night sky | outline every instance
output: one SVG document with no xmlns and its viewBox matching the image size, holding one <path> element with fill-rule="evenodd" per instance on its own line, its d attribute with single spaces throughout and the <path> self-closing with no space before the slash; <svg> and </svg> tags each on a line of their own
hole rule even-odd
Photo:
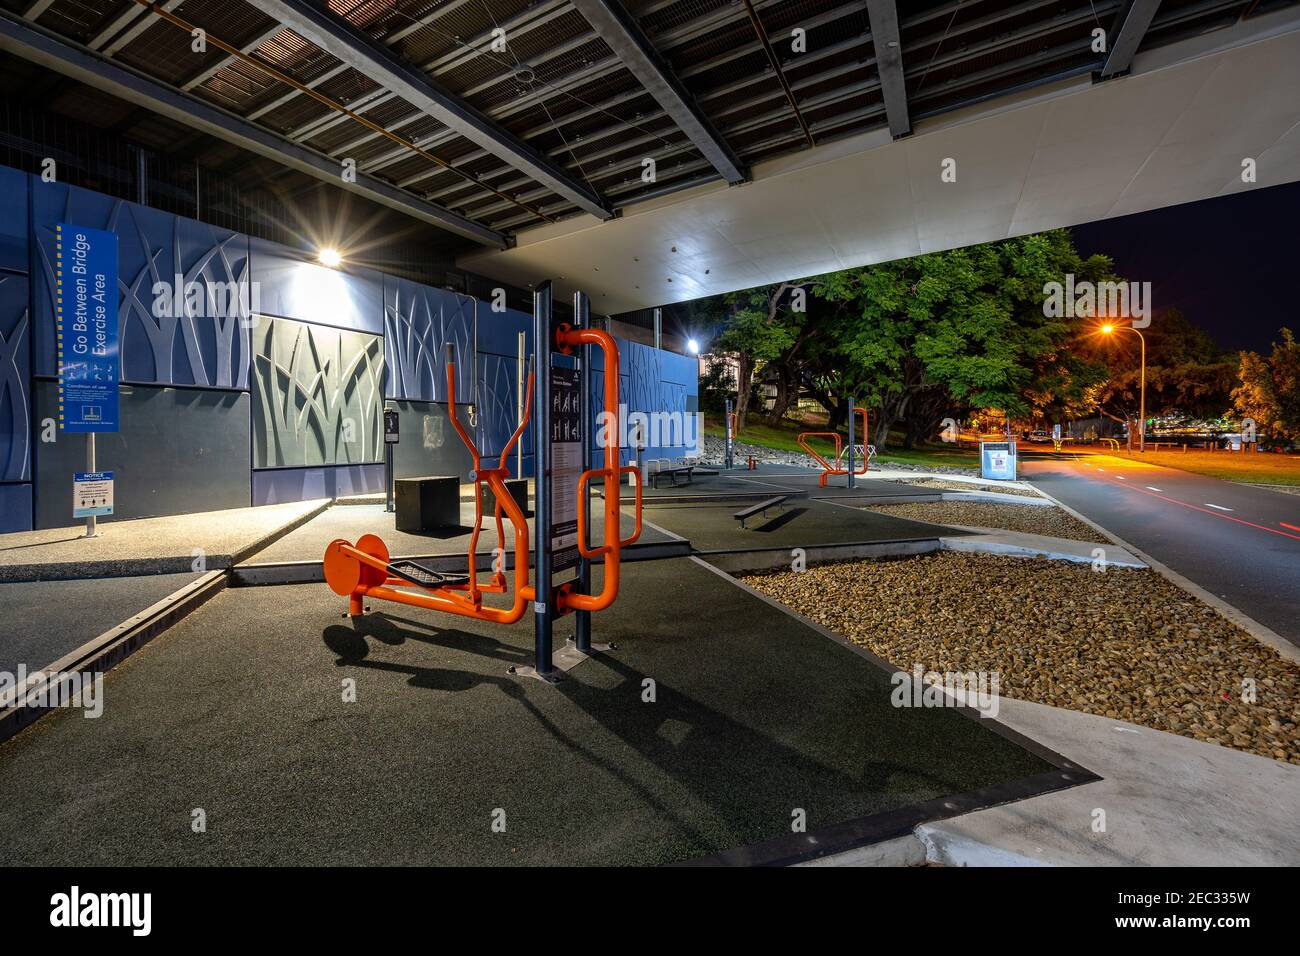
<svg viewBox="0 0 1300 956">
<path fill-rule="evenodd" d="M 1074 227 L 1075 244 L 1083 256 L 1101 252 L 1113 258 L 1118 273 L 1131 281 L 1152 281 L 1152 303 L 1157 317 L 1164 308 L 1177 305 L 1191 323 L 1207 330 L 1223 348 L 1267 351 L 1284 324 L 1300 332 L 1300 311 L 1296 306 L 1296 284 L 1300 279 L 1300 183 L 1291 183 Z"/>
</svg>

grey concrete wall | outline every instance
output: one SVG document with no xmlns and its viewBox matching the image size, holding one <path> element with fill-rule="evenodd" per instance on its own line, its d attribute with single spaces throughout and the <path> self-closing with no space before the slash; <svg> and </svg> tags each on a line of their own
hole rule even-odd
<svg viewBox="0 0 1300 956">
<path fill-rule="evenodd" d="M 121 387 L 121 432 L 97 435 L 97 468 L 115 473 L 115 518 L 130 518 L 244 507 L 250 505 L 250 400 L 247 392 L 188 389 L 137 385 Z M 39 528 L 71 526 L 73 472 L 86 470 L 85 435 L 60 432 L 53 443 L 39 441 L 35 441 L 35 526 Z M 57 382 L 49 380 L 36 381 L 34 395 L 37 422 L 57 416 Z"/>
</svg>

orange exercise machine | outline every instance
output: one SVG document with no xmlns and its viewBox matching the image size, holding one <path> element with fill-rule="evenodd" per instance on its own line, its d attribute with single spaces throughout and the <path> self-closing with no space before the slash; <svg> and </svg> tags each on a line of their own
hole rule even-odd
<svg viewBox="0 0 1300 956">
<path fill-rule="evenodd" d="M 335 593 L 349 598 L 349 616 L 363 615 L 369 597 L 505 624 L 520 620 L 532 604 L 535 626 L 535 668 L 512 668 L 552 682 L 557 678 L 552 652 L 552 629 L 555 618 L 575 612 L 575 639 L 565 658 L 570 665 L 609 647 L 591 644 L 590 613 L 613 605 L 620 585 L 620 551 L 638 539 L 642 524 L 641 474 L 635 465 L 622 465 L 618 427 L 604 429 L 603 466 L 591 468 L 591 441 L 585 423 L 590 406 L 591 346 L 600 348 L 604 357 L 603 411 L 616 424 L 619 419 L 619 357 L 617 344 L 610 334 L 589 327 L 589 300 L 581 291 L 575 295 L 573 324 L 553 322 L 549 281 L 534 293 L 534 354 L 523 415 L 492 469 L 483 467 L 478 448 L 461 425 L 457 413 L 454 352 L 447 347 L 448 418 L 473 459 L 475 518 L 464 575 L 439 573 L 410 561 L 393 562 L 383 541 L 374 534 L 365 535 L 354 544 L 338 538 L 327 547 L 324 559 L 325 581 Z M 510 478 L 509 455 L 533 418 L 536 481 L 532 554 L 536 584 L 529 584 L 530 532 L 525 515 L 504 484 Z M 483 524 L 483 486 L 493 491 L 499 556 L 486 583 L 479 580 L 477 547 Z M 603 544 L 590 545 L 589 484 L 603 479 Z M 635 484 L 635 519 L 632 535 L 621 539 L 620 487 L 625 473 Z M 505 574 L 506 546 L 503 517 L 510 520 L 514 539 L 513 582 Z M 591 590 L 592 560 L 601 559 L 605 568 L 600 592 Z M 552 366 L 553 355 L 577 356 L 577 368 Z M 485 604 L 484 595 L 511 595 L 508 607 Z M 553 585 L 552 575 L 573 568 L 575 578 Z"/>
<path fill-rule="evenodd" d="M 819 487 L 826 487 L 828 477 L 836 475 L 846 475 L 849 488 L 855 487 L 855 476 L 867 474 L 869 466 L 869 455 L 866 451 L 866 437 L 868 433 L 868 415 L 866 409 L 855 405 L 854 401 L 850 398 L 848 422 L 849 431 L 847 447 L 838 432 L 820 431 L 801 432 L 797 437 L 798 444 L 823 467 L 823 472 L 819 477 Z M 863 452 L 861 470 L 855 469 L 854 413 L 862 415 Z M 835 448 L 833 459 L 828 460 L 809 445 L 807 438 L 832 438 Z M 843 461 L 847 451 L 847 462 Z"/>
</svg>

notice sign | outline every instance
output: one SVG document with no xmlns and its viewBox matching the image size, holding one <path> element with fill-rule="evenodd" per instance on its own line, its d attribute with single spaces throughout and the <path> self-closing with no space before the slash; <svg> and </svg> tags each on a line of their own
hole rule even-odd
<svg viewBox="0 0 1300 956">
<path fill-rule="evenodd" d="M 74 478 L 73 518 L 110 515 L 113 513 L 113 501 L 114 479 L 113 472 L 75 472 Z"/>
<path fill-rule="evenodd" d="M 986 479 L 1003 480 L 1014 480 L 1016 476 L 1016 446 L 1014 442 L 980 442 L 981 451 L 982 477 Z"/>
<path fill-rule="evenodd" d="M 384 424 L 384 437 L 385 443 L 392 444 L 396 444 L 400 442 L 399 424 L 399 413 L 394 410 L 386 410 L 383 412 Z"/>
<path fill-rule="evenodd" d="M 576 567 L 579 557 L 577 546 L 577 482 L 581 472 L 581 422 L 579 372 L 574 369 L 553 367 L 551 371 L 550 418 L 551 469 L 549 478 L 551 507 L 549 533 L 552 573 Z"/>
<path fill-rule="evenodd" d="M 111 232 L 63 223 L 56 227 L 55 293 L 57 316 L 57 345 L 59 380 L 59 428 L 71 432 L 118 432 L 119 333 L 118 322 L 118 259 L 117 236 Z"/>
</svg>

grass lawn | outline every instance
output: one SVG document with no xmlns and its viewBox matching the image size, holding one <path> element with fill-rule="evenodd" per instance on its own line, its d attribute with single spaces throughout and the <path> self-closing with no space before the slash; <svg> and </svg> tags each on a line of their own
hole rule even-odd
<svg viewBox="0 0 1300 956">
<path fill-rule="evenodd" d="M 887 452 L 876 459 L 878 463 L 903 463 L 926 466 L 979 467 L 979 458 L 977 450 L 952 446 L 923 444 L 909 450 L 901 449 L 901 436 L 891 436 L 891 445 Z M 800 425 L 789 421 L 773 427 L 765 418 L 751 416 L 746 428 L 737 436 L 737 441 L 797 454 L 806 454 L 796 441 L 799 432 L 826 429 L 825 423 L 809 419 Z M 704 434 L 721 438 L 725 438 L 725 430 L 721 419 L 706 417 Z M 811 446 L 829 456 L 833 451 L 832 440 L 825 438 L 810 439 Z M 842 429 L 840 434 L 847 438 L 847 432 Z"/>
<path fill-rule="evenodd" d="M 1159 450 L 1142 453 L 1134 452 L 1132 458 L 1150 463 L 1222 479 L 1248 483 L 1300 486 L 1300 455 L 1284 454 L 1194 450 Z M 1122 451 L 1115 457 L 1126 458 L 1127 454 Z"/>
</svg>

